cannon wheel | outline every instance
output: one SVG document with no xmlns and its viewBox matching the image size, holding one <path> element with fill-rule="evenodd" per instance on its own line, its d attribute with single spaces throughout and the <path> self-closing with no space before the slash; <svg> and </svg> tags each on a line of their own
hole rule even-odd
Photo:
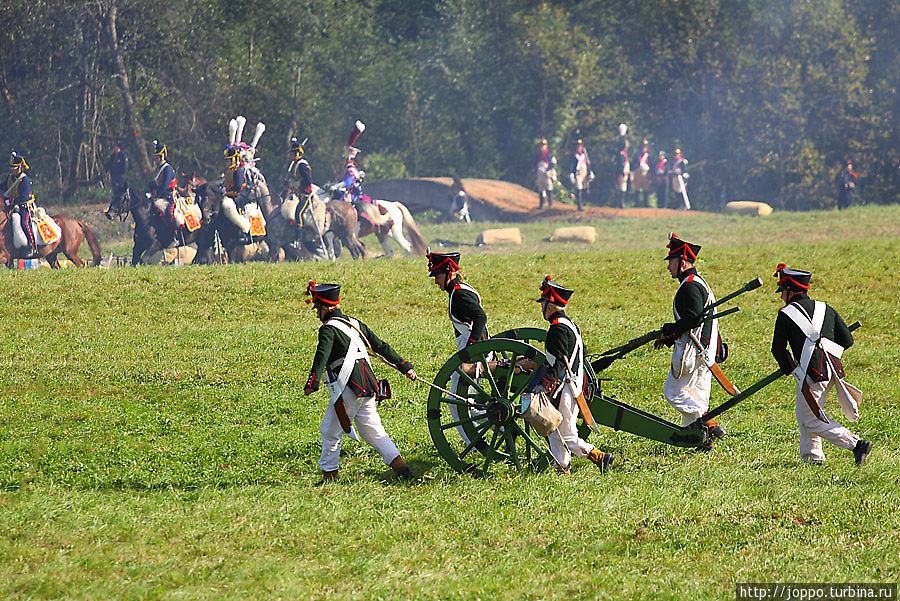
<svg viewBox="0 0 900 601">
<path fill-rule="evenodd" d="M 553 464 L 546 438 L 537 435 L 521 415 L 521 396 L 531 376 L 530 371 L 516 370 L 516 361 L 525 357 L 541 367 L 547 359 L 540 350 L 520 340 L 497 337 L 475 343 L 451 356 L 437 374 L 434 384 L 446 390 L 452 390 L 453 380 L 458 378 L 456 393 L 462 400 L 435 389 L 430 390 L 427 405 L 427 422 L 432 439 L 438 452 L 455 471 L 487 475 L 491 467 L 507 466 L 511 469 L 541 471 Z M 465 366 L 473 364 L 480 366 L 475 377 L 466 373 Z"/>
<path fill-rule="evenodd" d="M 530 343 L 539 342 L 543 344 L 546 340 L 547 331 L 543 329 L 535 327 L 521 327 L 504 331 L 497 335 L 498 338 L 507 338 L 524 341 Z M 602 396 L 600 383 L 589 362 L 585 359 L 586 383 L 584 391 L 585 398 L 590 406 L 595 397 Z M 579 412 L 578 421 L 578 435 L 583 440 L 587 440 L 592 431 Z"/>
</svg>

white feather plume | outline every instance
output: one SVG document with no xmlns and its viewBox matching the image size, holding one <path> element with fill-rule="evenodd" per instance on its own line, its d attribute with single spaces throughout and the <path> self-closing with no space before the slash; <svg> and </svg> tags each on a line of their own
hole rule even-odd
<svg viewBox="0 0 900 601">
<path fill-rule="evenodd" d="M 243 134 L 244 130 L 247 120 L 244 116 L 237 116 L 236 119 L 238 126 L 237 134 L 235 142 L 241 142 L 243 138 Z"/>
<path fill-rule="evenodd" d="M 255 133 L 252 141 L 250 146 L 255 149 L 261 137 L 265 131 L 266 127 L 264 123 L 259 122 L 256 127 Z"/>
<path fill-rule="evenodd" d="M 618 131 L 620 136 L 623 137 L 626 135 L 627 131 L 627 125 L 624 123 L 620 123 L 618 127 Z"/>
<path fill-rule="evenodd" d="M 356 126 L 358 130 L 360 133 L 364 132 L 366 127 L 364 123 L 358 120 L 356 122 Z"/>
<path fill-rule="evenodd" d="M 233 146 L 236 141 L 237 126 L 237 122 L 234 118 L 229 121 L 228 127 L 229 133 L 228 144 Z"/>
</svg>

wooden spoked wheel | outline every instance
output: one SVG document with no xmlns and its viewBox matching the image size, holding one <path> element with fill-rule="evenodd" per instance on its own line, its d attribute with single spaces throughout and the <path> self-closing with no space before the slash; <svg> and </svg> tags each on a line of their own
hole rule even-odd
<svg viewBox="0 0 900 601">
<path fill-rule="evenodd" d="M 496 337 L 471 345 L 453 355 L 438 372 L 434 384 L 448 392 L 432 389 L 427 402 L 427 421 L 431 437 L 439 454 L 456 471 L 487 475 L 491 469 L 528 470 L 541 471 L 553 464 L 546 438 L 537 435 L 521 415 L 521 399 L 534 370 L 547 363 L 545 355 L 535 347 L 520 340 Z"/>
</svg>

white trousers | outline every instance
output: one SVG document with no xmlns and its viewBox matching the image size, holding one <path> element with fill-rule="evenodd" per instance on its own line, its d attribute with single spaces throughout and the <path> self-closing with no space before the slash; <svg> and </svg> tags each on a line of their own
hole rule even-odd
<svg viewBox="0 0 900 601">
<path fill-rule="evenodd" d="M 821 462 L 826 460 L 822 447 L 822 439 L 847 450 L 853 450 L 857 443 L 859 438 L 842 425 L 836 422 L 826 415 L 827 423 L 823 422 L 816 417 L 802 393 L 802 384 L 798 382 L 796 388 L 796 417 L 800 434 L 799 445 L 800 456 L 803 462 Z M 812 397 L 823 411 L 828 393 L 835 384 L 834 378 L 825 381 L 813 383 L 807 377 L 807 381 Z"/>
<path fill-rule="evenodd" d="M 237 208 L 234 200 L 227 196 L 222 199 L 221 210 L 228 220 L 238 227 L 243 233 L 250 233 L 250 221 L 239 212 Z"/>
<path fill-rule="evenodd" d="M 680 351 L 677 347 L 682 341 L 677 341 L 672 363 L 679 363 L 674 369 L 675 372 L 681 371 L 681 375 L 677 378 L 671 365 L 664 387 L 664 394 L 670 405 L 682 415 L 683 425 L 688 425 L 708 411 L 712 377 L 710 370 L 699 359 L 693 346 L 689 343 L 684 350 L 683 367 L 681 362 L 676 360 L 680 355 Z"/>
<path fill-rule="evenodd" d="M 377 410 L 374 396 L 358 398 L 346 388 L 342 395 L 347 413 L 361 439 L 373 447 L 382 457 L 387 466 L 401 454 L 384 429 Z M 334 408 L 330 402 L 320 426 L 320 433 L 322 445 L 322 453 L 318 463 L 321 470 L 329 472 L 339 468 L 341 442 L 345 433 L 340 424 Z"/>
<path fill-rule="evenodd" d="M 578 436 L 576 420 L 578 415 L 577 403 L 567 385 L 563 387 L 560 397 L 559 410 L 562 416 L 562 420 L 558 428 L 548 436 L 550 450 L 559 467 L 567 470 L 570 466 L 572 455 L 586 457 L 595 447 Z"/>
</svg>

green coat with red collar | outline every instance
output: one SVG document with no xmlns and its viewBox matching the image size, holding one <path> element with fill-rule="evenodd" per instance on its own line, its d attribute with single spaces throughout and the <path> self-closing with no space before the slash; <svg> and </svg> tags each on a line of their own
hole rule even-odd
<svg viewBox="0 0 900 601">
<path fill-rule="evenodd" d="M 306 386 L 312 390 L 318 389 L 330 370 L 335 379 L 339 372 L 350 346 L 350 338 L 336 327 L 323 323 L 318 332 L 318 342 L 310 374 Z M 381 356 L 404 374 L 413 369 L 412 364 L 404 359 L 385 342 L 378 338 L 366 324 L 357 320 L 360 331 L 368 342 L 370 350 Z M 375 394 L 377 382 L 371 366 L 365 359 L 359 359 L 353 368 L 348 384 L 349 389 L 357 396 L 371 396 Z M 349 324 L 347 317 L 338 309 L 334 309 L 328 314 L 328 319 L 339 319 Z"/>
</svg>

